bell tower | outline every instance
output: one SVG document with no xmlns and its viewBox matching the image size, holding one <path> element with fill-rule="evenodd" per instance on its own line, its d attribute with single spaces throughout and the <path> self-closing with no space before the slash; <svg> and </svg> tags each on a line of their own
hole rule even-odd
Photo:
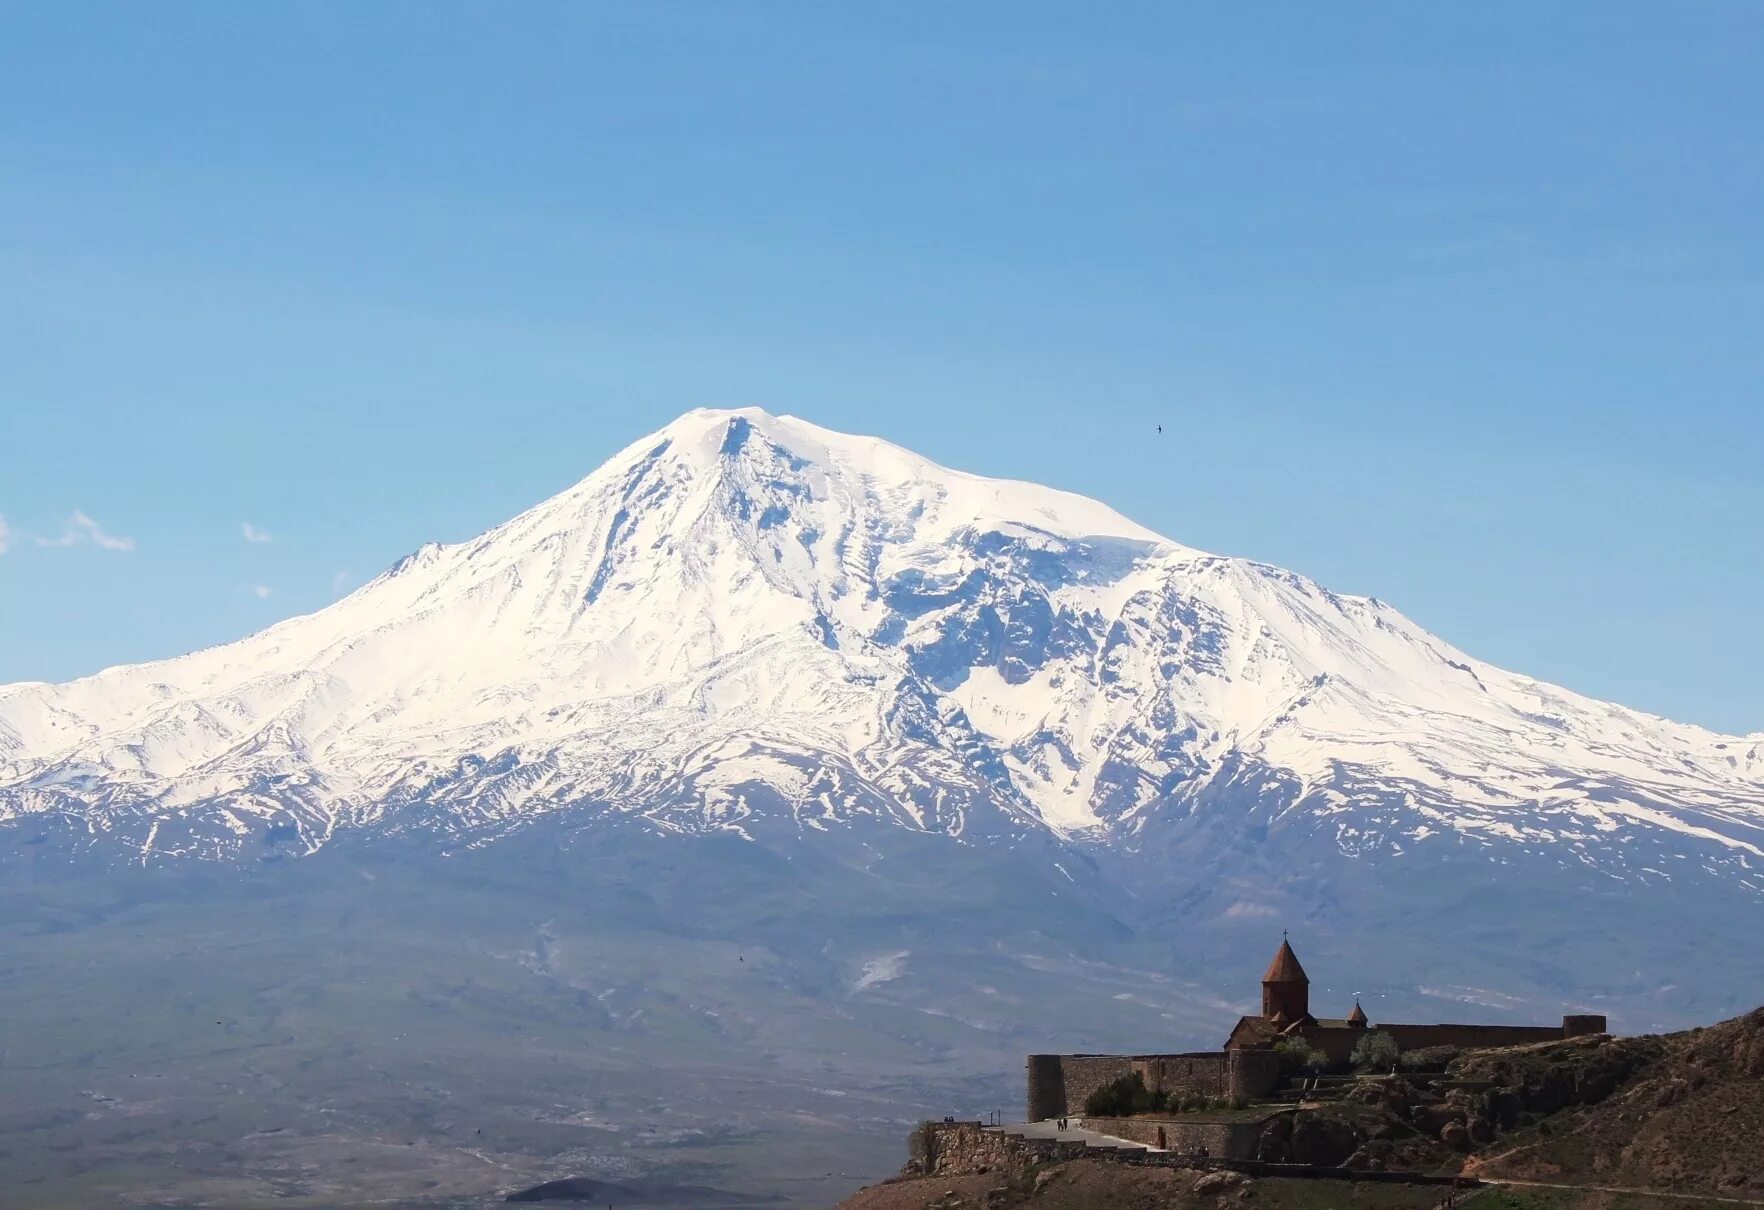
<svg viewBox="0 0 1764 1210">
<path fill-rule="evenodd" d="M 1309 993 L 1309 980 L 1283 933 L 1282 943 L 1262 979 L 1262 1016 L 1269 1019 L 1281 1016 L 1286 1024 L 1301 1021 L 1309 1017 L 1308 997 Z"/>
</svg>

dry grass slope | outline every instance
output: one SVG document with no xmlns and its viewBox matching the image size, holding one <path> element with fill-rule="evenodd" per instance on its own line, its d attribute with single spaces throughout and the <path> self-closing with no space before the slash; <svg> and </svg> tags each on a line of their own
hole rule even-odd
<svg viewBox="0 0 1764 1210">
<path fill-rule="evenodd" d="M 1559 1069 L 1580 1068 L 1600 1072 L 1631 1062 L 1627 1076 L 1599 1102 L 1547 1118 L 1520 1134 L 1504 1138 L 1474 1165 L 1480 1175 L 1574 1184 L 1596 1184 L 1652 1190 L 1764 1199 L 1764 1038 L 1763 1008 L 1711 1027 L 1653 1038 L 1599 1040 L 1580 1054 L 1524 1056 L 1534 1082 L 1554 1059 Z M 1502 1051 L 1467 1059 L 1465 1068 L 1510 1080 L 1517 1075 L 1514 1059 Z"/>
</svg>

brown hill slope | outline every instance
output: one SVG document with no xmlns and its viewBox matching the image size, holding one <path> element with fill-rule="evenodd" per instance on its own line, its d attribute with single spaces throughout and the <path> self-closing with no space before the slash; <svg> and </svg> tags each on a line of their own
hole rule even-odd
<svg viewBox="0 0 1764 1210">
<path fill-rule="evenodd" d="M 1458 1069 L 1464 1077 L 1490 1079 L 1517 1092 L 1533 1112 L 1549 1114 L 1534 1124 L 1501 1137 L 1466 1164 L 1466 1172 L 1488 1177 L 1764 1198 L 1764 1007 L 1744 1016 L 1703 1029 L 1656 1037 L 1582 1039 L 1521 1050 L 1480 1052 L 1461 1059 Z"/>
</svg>

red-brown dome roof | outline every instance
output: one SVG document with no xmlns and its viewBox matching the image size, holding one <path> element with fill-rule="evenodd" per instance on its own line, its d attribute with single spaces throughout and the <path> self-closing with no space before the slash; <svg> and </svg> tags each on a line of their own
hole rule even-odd
<svg viewBox="0 0 1764 1210">
<path fill-rule="evenodd" d="M 1289 943 L 1283 939 L 1281 946 L 1262 979 L 1262 983 L 1301 983 L 1308 984 L 1308 978 Z"/>
</svg>

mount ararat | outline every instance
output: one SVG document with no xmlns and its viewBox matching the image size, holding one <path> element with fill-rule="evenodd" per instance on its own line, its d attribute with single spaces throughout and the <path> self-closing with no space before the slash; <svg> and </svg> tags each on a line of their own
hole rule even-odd
<svg viewBox="0 0 1764 1210">
<path fill-rule="evenodd" d="M 885 442 L 750 410 L 693 412 L 621 452 L 575 487 L 467 543 L 426 546 L 342 601 L 230 645 L 67 682 L 0 687 L 0 814 L 8 838 L 146 863 L 312 853 L 342 832 L 432 833 L 442 848 L 482 844 L 537 817 L 567 812 L 664 832 L 724 832 L 776 842 L 813 832 L 905 828 L 968 845 L 1011 845 L 1038 836 L 1059 846 L 1150 860 L 1189 830 L 1296 833 L 1368 862 L 1426 865 L 1438 854 L 1472 851 L 1493 869 L 1521 854 L 1635 883 L 1708 878 L 1764 895 L 1764 733 L 1727 737 L 1608 704 L 1490 666 L 1436 638 L 1378 599 L 1337 594 L 1279 567 L 1187 549 L 1084 497 L 947 470 Z"/>
</svg>

